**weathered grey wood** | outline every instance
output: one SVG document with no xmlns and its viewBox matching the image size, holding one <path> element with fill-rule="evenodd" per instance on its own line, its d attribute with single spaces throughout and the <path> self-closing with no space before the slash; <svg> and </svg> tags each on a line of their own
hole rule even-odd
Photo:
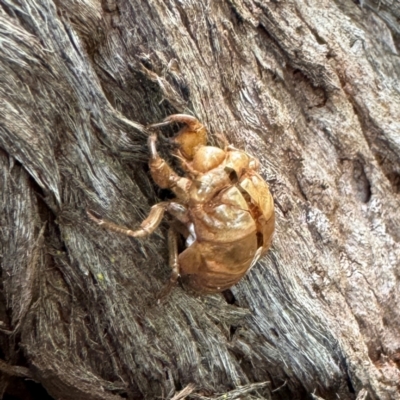
<svg viewBox="0 0 400 400">
<path fill-rule="evenodd" d="M 1 175 L 0 244 L 4 307 L 1 311 L 1 347 L 6 362 L 13 367 L 21 363 L 21 351 L 28 364 L 23 376 L 33 376 L 56 399 L 169 398 L 191 383 L 196 387 L 192 395 L 211 397 L 226 393 L 273 399 L 338 398 L 399 399 L 400 371 L 400 245 L 400 112 L 399 3 L 390 1 L 252 0 L 62 0 L 0 0 L 0 148 Z M 154 298 L 168 276 L 165 226 L 148 240 L 134 240 L 100 230 L 84 215 L 88 207 L 108 218 L 135 228 L 160 196 L 147 174 L 146 124 L 158 122 L 173 112 L 192 113 L 208 127 L 211 139 L 223 131 L 231 142 L 259 157 L 276 202 L 277 228 L 272 250 L 232 291 L 235 303 L 229 305 L 223 296 L 194 297 L 179 288 L 159 307 Z M 2 367 L 1 394 L 7 390 L 8 377 L 20 369 Z M 165 156 L 168 152 L 167 141 L 161 141 Z M 245 386 L 268 381 L 268 385 Z"/>
</svg>

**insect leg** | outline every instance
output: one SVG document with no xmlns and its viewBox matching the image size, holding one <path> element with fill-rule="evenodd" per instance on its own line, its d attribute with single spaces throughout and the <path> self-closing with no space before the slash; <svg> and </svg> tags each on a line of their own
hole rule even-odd
<svg viewBox="0 0 400 400">
<path fill-rule="evenodd" d="M 160 123 L 157 123 L 149 125 L 148 128 L 156 128 L 168 125 L 174 122 L 178 122 L 186 124 L 189 127 L 193 130 L 200 129 L 204 129 L 204 126 L 194 117 L 190 115 L 184 114 L 172 114 L 164 119 L 164 121 Z"/>
<path fill-rule="evenodd" d="M 150 152 L 150 158 L 149 165 L 151 174 L 153 179 L 158 186 L 162 188 L 167 188 L 173 191 L 176 195 L 178 197 L 182 199 L 186 199 L 188 194 L 188 189 L 191 182 L 188 178 L 180 177 L 168 164 L 165 160 L 160 157 L 157 151 L 156 144 L 157 139 L 156 135 L 151 135 L 148 140 L 148 144 Z"/>
<path fill-rule="evenodd" d="M 178 279 L 180 270 L 179 271 L 178 252 L 178 237 L 176 232 L 174 229 L 170 228 L 168 232 L 168 237 L 169 259 L 169 267 L 170 265 L 172 271 L 171 274 L 170 280 L 174 285 L 177 280 Z"/>
<path fill-rule="evenodd" d="M 141 224 L 139 229 L 135 230 L 131 230 L 130 228 L 124 226 L 118 225 L 110 221 L 103 219 L 99 216 L 94 215 L 94 213 L 87 210 L 88 217 L 99 225 L 106 229 L 129 236 L 134 237 L 144 237 L 149 235 L 155 231 L 161 222 L 166 209 L 169 203 L 166 202 L 162 202 L 157 204 L 152 207 L 148 216 Z"/>
<path fill-rule="evenodd" d="M 172 289 L 175 285 L 180 275 L 180 272 L 178 256 L 178 236 L 176 232 L 173 228 L 170 228 L 168 232 L 168 237 L 169 259 L 169 265 L 171 269 L 171 274 L 169 282 L 166 283 L 164 287 L 161 291 L 158 296 L 158 303 L 169 294 Z"/>
<path fill-rule="evenodd" d="M 195 117 L 184 114 L 173 114 L 166 118 L 162 123 L 150 125 L 150 128 L 154 128 L 166 125 L 175 122 L 186 124 L 177 134 L 174 139 L 179 146 L 181 154 L 188 160 L 192 160 L 197 147 L 207 145 L 207 132 L 205 127 Z"/>
</svg>

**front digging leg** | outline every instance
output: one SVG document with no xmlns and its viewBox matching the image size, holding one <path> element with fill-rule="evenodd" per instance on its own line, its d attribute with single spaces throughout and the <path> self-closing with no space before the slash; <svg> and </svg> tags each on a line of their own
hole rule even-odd
<svg viewBox="0 0 400 400">
<path fill-rule="evenodd" d="M 199 146 L 205 146 L 207 143 L 207 132 L 205 127 L 195 117 L 184 114 L 173 114 L 166 118 L 163 122 L 150 125 L 149 128 L 156 128 L 176 122 L 186 124 L 178 133 L 173 140 L 178 144 L 181 153 L 186 160 L 192 160 L 196 151 Z"/>
<path fill-rule="evenodd" d="M 150 153 L 150 158 L 149 165 L 151 174 L 153 179 L 158 186 L 162 188 L 166 188 L 172 190 L 178 198 L 183 200 L 187 199 L 189 189 L 191 182 L 188 178 L 180 177 L 168 164 L 165 160 L 160 157 L 157 151 L 156 144 L 157 139 L 156 135 L 151 135 L 148 140 L 148 144 Z"/>
</svg>

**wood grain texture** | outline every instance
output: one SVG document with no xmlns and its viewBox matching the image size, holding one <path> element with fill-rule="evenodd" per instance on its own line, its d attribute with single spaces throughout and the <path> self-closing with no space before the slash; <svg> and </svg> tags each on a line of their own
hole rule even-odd
<svg viewBox="0 0 400 400">
<path fill-rule="evenodd" d="M 351 399 L 368 394 L 368 399 L 400 399 L 400 270 L 400 57 L 399 4 L 391 1 L 309 0 L 202 0 L 0 0 L 0 194 L 0 241 L 2 294 L 0 346 L 6 362 L 12 366 L 21 365 L 57 399 L 171 398 L 190 383 L 196 388 L 190 396 L 212 397 L 227 392 L 255 398 L 290 399 Z M 174 113 L 191 113 L 207 126 L 211 139 L 223 132 L 231 143 L 260 158 L 262 176 L 267 180 L 276 203 L 276 232 L 271 250 L 232 291 L 229 303 L 220 295 L 197 298 L 179 288 L 159 307 L 153 299 L 169 275 L 165 225 L 148 240 L 129 239 L 99 230 L 84 213 L 87 207 L 118 223 L 136 228 L 154 203 L 165 197 L 148 178 L 145 126 Z M 161 155 L 168 157 L 168 141 L 160 139 Z M 5 375 L 0 382 L 1 393 L 6 393 L 9 380 Z"/>
</svg>

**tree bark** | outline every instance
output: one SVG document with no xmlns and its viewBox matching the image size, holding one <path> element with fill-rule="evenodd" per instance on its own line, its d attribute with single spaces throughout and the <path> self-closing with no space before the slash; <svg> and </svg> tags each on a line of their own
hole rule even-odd
<svg viewBox="0 0 400 400">
<path fill-rule="evenodd" d="M 191 385 L 181 396 L 213 397 L 226 392 L 227 398 L 322 399 L 400 399 L 400 107 L 400 4 L 389 0 L 289 0 L 201 0 L 0 0 L 0 133 L 1 193 L 0 236 L 2 297 L 0 346 L 2 351 L 0 394 L 10 393 L 11 379 L 35 379 L 56 399 L 172 398 L 179 390 Z M 135 240 L 99 229 L 86 217 L 86 208 L 135 229 L 153 204 L 169 195 L 154 186 L 147 169 L 146 126 L 176 112 L 194 114 L 208 129 L 211 140 L 222 131 L 234 145 L 258 157 L 276 203 L 277 226 L 272 249 L 228 295 L 193 296 L 179 287 L 159 306 L 154 297 L 169 277 L 165 225 L 147 240 Z M 168 140 L 160 138 L 161 151 L 168 157 Z"/>
</svg>

